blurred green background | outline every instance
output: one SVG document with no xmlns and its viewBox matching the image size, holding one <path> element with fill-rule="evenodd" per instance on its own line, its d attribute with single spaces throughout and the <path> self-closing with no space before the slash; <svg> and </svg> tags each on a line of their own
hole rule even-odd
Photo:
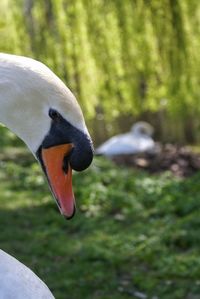
<svg viewBox="0 0 200 299">
<path fill-rule="evenodd" d="M 200 122 L 199 118 L 200 108 L 199 102 L 200 86 L 199 82 L 200 72 L 200 61 L 199 57 L 200 41 L 200 2 L 195 0 L 153 0 L 149 1 L 141 0 L 111 0 L 107 1 L 99 0 L 2 0 L 0 4 L 0 51 L 14 53 L 33 57 L 47 64 L 58 75 L 62 78 L 78 97 L 95 142 L 99 143 L 107 137 L 115 133 L 129 128 L 135 120 L 144 118 L 156 126 L 156 130 L 158 137 L 165 141 L 196 142 L 200 140 Z"/>
<path fill-rule="evenodd" d="M 30 267 L 47 283 L 57 299 L 126 299 L 130 298 L 151 299 L 200 299 L 200 172 L 189 178 L 177 178 L 166 172 L 159 175 L 153 175 L 140 171 L 117 166 L 103 158 L 96 158 L 92 166 L 86 172 L 74 175 L 74 189 L 77 200 L 78 213 L 73 220 L 66 222 L 59 214 L 50 194 L 39 167 L 19 139 L 2 126 L 0 130 L 0 143 L 1 147 L 0 160 L 0 247 L 13 255 Z M 82 108 L 90 132 L 96 145 L 115 133 L 127 131 L 136 120 L 146 120 L 154 126 L 157 140 L 182 144 L 198 145 L 200 138 L 200 57 L 200 2 L 195 0 L 123 0 L 0 0 L 0 51 L 33 57 L 45 63 L 67 84 L 77 97 Z"/>
</svg>

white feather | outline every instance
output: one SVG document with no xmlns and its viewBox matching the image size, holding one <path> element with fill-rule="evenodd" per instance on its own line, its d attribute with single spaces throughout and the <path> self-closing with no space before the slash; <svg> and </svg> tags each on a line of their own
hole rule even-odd
<svg viewBox="0 0 200 299">
<path fill-rule="evenodd" d="M 4 252 L 5 251 L 0 250 L 0 299 L 53 299 L 54 297 L 46 285 L 28 268 L 23 264 L 18 261 L 13 257 Z"/>
</svg>

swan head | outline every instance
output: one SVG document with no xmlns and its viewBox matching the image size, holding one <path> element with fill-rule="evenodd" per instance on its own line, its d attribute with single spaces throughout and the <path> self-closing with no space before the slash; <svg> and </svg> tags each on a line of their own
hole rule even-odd
<svg viewBox="0 0 200 299">
<path fill-rule="evenodd" d="M 72 170 L 81 171 L 85 169 L 91 164 L 93 156 L 93 145 L 85 123 L 81 109 L 74 96 L 71 92 L 65 85 L 51 70 L 41 63 L 32 59 L 19 56 L 4 54 L 0 54 L 0 121 L 20 137 L 27 145 L 41 165 L 46 176 L 51 190 L 62 214 L 69 219 L 75 214 L 75 202 L 72 187 Z"/>
<path fill-rule="evenodd" d="M 136 133 L 136 135 L 147 136 L 152 136 L 154 132 L 154 128 L 148 123 L 143 121 L 140 121 L 136 123 L 131 127 L 131 133 L 135 135 Z"/>
</svg>

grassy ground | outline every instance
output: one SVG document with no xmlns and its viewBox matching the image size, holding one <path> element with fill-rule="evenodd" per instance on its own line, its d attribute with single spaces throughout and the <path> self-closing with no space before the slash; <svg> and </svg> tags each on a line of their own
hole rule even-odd
<svg viewBox="0 0 200 299">
<path fill-rule="evenodd" d="M 119 168 L 102 159 L 96 159 L 90 169 L 86 172 L 74 175 L 74 188 L 77 200 L 78 212 L 73 220 L 67 221 L 61 217 L 51 197 L 38 165 L 27 154 L 11 153 L 5 153 L 1 156 L 0 177 L 0 245 L 2 249 L 15 256 L 35 271 L 48 285 L 57 299 L 126 299 L 130 298 L 157 299 L 200 299 L 200 174 L 186 180 L 180 180 L 173 178 L 168 174 L 152 176 L 140 172 Z"/>
</svg>

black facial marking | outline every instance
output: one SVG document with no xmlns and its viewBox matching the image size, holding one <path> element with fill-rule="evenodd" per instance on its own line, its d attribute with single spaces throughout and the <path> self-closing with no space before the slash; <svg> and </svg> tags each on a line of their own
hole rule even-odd
<svg viewBox="0 0 200 299">
<path fill-rule="evenodd" d="M 49 115 L 52 119 L 51 125 L 50 129 L 48 133 L 45 137 L 40 147 L 37 151 L 36 154 L 41 163 L 41 152 L 42 148 L 49 148 L 57 145 L 66 144 L 72 143 L 74 147 L 73 148 L 69 155 L 65 156 L 63 160 L 63 169 L 66 173 L 68 168 L 68 162 L 73 170 L 81 171 L 87 168 L 91 164 L 93 157 L 93 147 L 92 142 L 89 136 L 85 133 L 76 128 L 63 118 L 56 110 L 50 109 L 49 111 Z"/>
<path fill-rule="evenodd" d="M 59 114 L 60 113 L 55 110 L 51 108 L 49 110 L 49 117 L 54 121 L 58 121 L 62 119 L 62 116 Z"/>
</svg>

